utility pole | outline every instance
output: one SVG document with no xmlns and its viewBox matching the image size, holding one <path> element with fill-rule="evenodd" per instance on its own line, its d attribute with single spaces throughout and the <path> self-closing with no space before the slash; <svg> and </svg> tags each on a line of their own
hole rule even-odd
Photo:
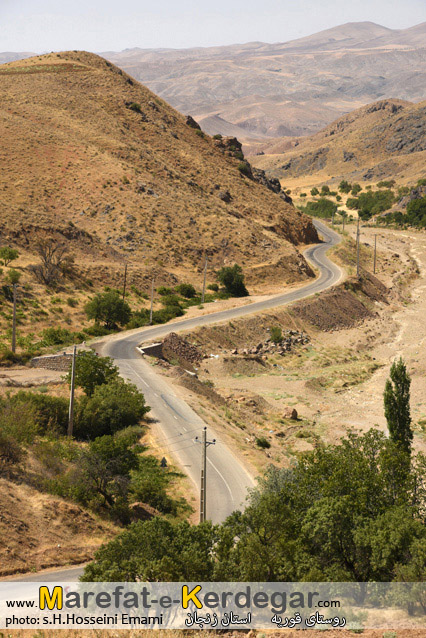
<svg viewBox="0 0 426 638">
<path fill-rule="evenodd" d="M 129 265 L 125 264 L 124 276 L 123 293 L 123 301 L 125 298 L 126 290 L 127 276 L 127 272 L 128 266 Z"/>
<path fill-rule="evenodd" d="M 16 310 L 17 284 L 13 284 L 13 304 L 12 325 L 12 340 L 11 349 L 14 354 L 16 351 Z"/>
<path fill-rule="evenodd" d="M 345 215 L 346 217 L 345 213 L 342 213 L 342 222 L 343 226 L 342 229 L 342 233 L 344 233 L 345 227 Z"/>
<path fill-rule="evenodd" d="M 377 245 L 377 235 L 375 235 L 374 240 L 374 261 L 373 272 L 375 275 L 376 271 L 376 263 Z"/>
<path fill-rule="evenodd" d="M 207 266 L 208 260 L 207 255 L 206 255 L 204 271 L 203 283 L 203 287 L 202 294 L 201 304 L 204 304 L 205 298 L 206 279 L 207 273 Z"/>
<path fill-rule="evenodd" d="M 333 209 L 332 214 L 332 226 L 334 226 L 334 218 L 335 212 Z"/>
<path fill-rule="evenodd" d="M 73 437 L 74 413 L 74 401 L 75 379 L 76 357 L 77 347 L 78 346 L 74 345 L 73 350 L 72 364 L 71 375 L 70 394 L 69 411 L 68 432 L 67 430 L 68 437 Z"/>
<path fill-rule="evenodd" d="M 360 276 L 360 266 L 359 262 L 360 254 L 360 218 L 358 214 L 357 233 L 356 237 L 357 255 L 357 277 L 359 280 Z"/>
<path fill-rule="evenodd" d="M 151 294 L 150 316 L 149 326 L 150 325 L 152 325 L 153 317 L 153 309 L 154 291 L 154 279 L 152 279 Z"/>
<path fill-rule="evenodd" d="M 206 514 L 207 488 L 207 475 L 206 471 L 207 451 L 207 447 L 216 443 L 216 440 L 208 441 L 207 438 L 207 427 L 204 427 L 201 441 L 199 441 L 198 436 L 194 438 L 197 442 L 201 442 L 202 447 L 201 464 L 201 472 L 200 495 L 200 523 L 201 523 L 207 520 Z"/>
</svg>

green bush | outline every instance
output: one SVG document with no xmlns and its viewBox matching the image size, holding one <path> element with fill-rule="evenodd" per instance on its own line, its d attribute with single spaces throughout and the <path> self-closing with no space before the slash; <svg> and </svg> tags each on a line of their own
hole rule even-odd
<svg viewBox="0 0 426 638">
<path fill-rule="evenodd" d="M 10 262 L 16 260 L 19 256 L 19 255 L 18 251 L 7 246 L 5 246 L 0 248 L 0 261 L 3 265 L 7 267 Z"/>
<path fill-rule="evenodd" d="M 208 290 L 211 290 L 215 292 L 218 292 L 219 288 L 218 284 L 214 283 L 210 284 L 208 284 L 207 287 Z"/>
<path fill-rule="evenodd" d="M 160 466 L 158 459 L 151 456 L 140 456 L 139 461 L 138 468 L 132 471 L 131 476 L 131 481 L 129 489 L 133 499 L 150 505 L 163 513 L 168 514 L 176 515 L 177 511 L 177 502 L 167 495 L 167 487 L 169 480 L 169 476 L 165 469 Z"/>
<path fill-rule="evenodd" d="M 396 183 L 394 179 L 390 180 L 383 180 L 378 182 L 377 184 L 377 188 L 382 188 L 391 189 L 395 186 L 395 182 Z"/>
<path fill-rule="evenodd" d="M 67 398 L 51 396 L 47 394 L 21 390 L 10 398 L 10 404 L 23 413 L 29 409 L 34 411 L 34 419 L 37 426 L 36 431 L 43 433 L 50 431 L 56 431 L 64 434 L 67 432 L 68 422 L 69 402 Z"/>
<path fill-rule="evenodd" d="M 188 299 L 192 298 L 196 296 L 196 292 L 195 288 L 192 284 L 186 283 L 182 283 L 177 286 L 176 285 L 176 290 L 179 294 Z"/>
<path fill-rule="evenodd" d="M 127 427 L 137 425 L 150 409 L 145 403 L 145 398 L 135 385 L 127 383 L 120 377 L 106 384 L 96 386 L 91 396 L 85 396 L 81 398 L 76 407 L 76 414 L 75 435 L 80 438 L 92 440 L 100 436 L 113 434 Z"/>
<path fill-rule="evenodd" d="M 224 286 L 226 291 L 232 296 L 239 297 L 248 296 L 248 292 L 244 282 L 244 277 L 242 269 L 239 265 L 235 264 L 231 267 L 222 267 L 216 274 L 218 281 Z"/>
<path fill-rule="evenodd" d="M 130 104 L 129 104 L 128 108 L 133 111 L 139 113 L 141 113 L 141 106 L 139 103 L 133 102 Z"/>
<path fill-rule="evenodd" d="M 251 175 L 251 170 L 250 165 L 246 162 L 240 162 L 237 167 L 240 173 L 246 176 L 246 177 L 250 177 Z"/>
<path fill-rule="evenodd" d="M 357 183 L 352 185 L 351 193 L 354 197 L 363 190 L 362 189 L 362 188 L 359 183 L 358 185 Z"/>
<path fill-rule="evenodd" d="M 87 396 L 91 396 L 97 387 L 111 382 L 118 379 L 119 373 L 117 366 L 115 366 L 111 358 L 98 356 L 94 351 L 80 351 L 76 357 L 75 376 L 75 385 L 82 388 Z M 68 383 L 71 377 L 71 371 L 67 376 Z"/>
<path fill-rule="evenodd" d="M 336 203 L 331 200 L 324 197 L 322 197 L 316 201 L 312 202 L 308 202 L 306 206 L 303 209 L 306 213 L 312 216 L 323 218 L 329 218 L 337 211 L 337 207 Z"/>
<path fill-rule="evenodd" d="M 74 335 L 67 329 L 58 327 L 58 328 L 50 327 L 43 330 L 41 334 L 42 338 L 43 345 L 49 346 L 56 345 L 71 344 L 74 340 Z"/>
<path fill-rule="evenodd" d="M 282 331 L 281 327 L 277 326 L 273 326 L 270 330 L 270 337 L 272 342 L 277 343 L 281 343 L 283 339 Z"/>
<path fill-rule="evenodd" d="M 162 286 L 160 286 L 157 290 L 158 294 L 162 296 L 170 295 L 173 294 L 173 289 L 168 287 Z"/>
<path fill-rule="evenodd" d="M 310 192 L 311 194 L 311 196 L 315 196 L 319 195 L 319 191 L 317 187 L 313 187 L 315 188 L 312 188 Z"/>
<path fill-rule="evenodd" d="M 11 285 L 15 284 L 19 283 L 19 282 L 22 277 L 22 273 L 13 268 L 10 268 L 7 273 L 6 278 L 6 279 Z"/>
<path fill-rule="evenodd" d="M 264 437 L 257 437 L 255 443 L 256 441 L 256 445 L 262 449 L 269 449 L 271 446 L 270 442 Z"/>
<path fill-rule="evenodd" d="M 348 194 L 352 189 L 352 185 L 346 180 L 342 180 L 339 185 L 338 190 L 343 193 L 346 194 Z"/>
<path fill-rule="evenodd" d="M 86 304 L 85 309 L 86 314 L 89 319 L 93 319 L 97 324 L 103 322 L 105 328 L 110 329 L 116 328 L 119 325 L 123 326 L 130 320 L 131 314 L 131 310 L 128 304 L 114 291 L 103 293 L 99 293 L 90 301 Z"/>
</svg>

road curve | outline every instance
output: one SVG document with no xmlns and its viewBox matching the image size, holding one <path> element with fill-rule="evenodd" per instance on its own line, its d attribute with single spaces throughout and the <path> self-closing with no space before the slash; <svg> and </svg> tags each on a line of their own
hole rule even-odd
<svg viewBox="0 0 426 638">
<path fill-rule="evenodd" d="M 325 290 L 336 284 L 342 276 L 341 269 L 327 258 L 326 252 L 340 241 L 339 235 L 320 222 L 315 220 L 315 226 L 323 238 L 323 242 L 306 250 L 304 255 L 320 274 L 313 282 L 291 292 L 281 294 L 265 300 L 219 312 L 183 320 L 170 324 L 150 327 L 119 334 L 111 340 L 99 345 L 98 351 L 103 355 L 112 357 L 119 368 L 121 375 L 136 385 L 145 395 L 147 404 L 151 406 L 151 415 L 158 421 L 159 441 L 170 453 L 199 489 L 201 449 L 194 437 L 200 436 L 205 423 L 185 402 L 176 395 L 164 379 L 155 373 L 154 369 L 141 357 L 136 348 L 141 342 L 159 339 L 171 332 L 177 332 L 232 319 L 292 303 Z M 255 485 L 253 480 L 238 457 L 238 452 L 225 446 L 209 425 L 208 439 L 216 438 L 216 444 L 208 448 L 207 481 L 207 516 L 215 523 L 221 522 L 233 511 L 243 505 L 248 489 Z M 73 568 L 49 573 L 49 582 L 59 582 L 77 579 L 82 572 L 82 568 Z M 43 579 L 42 575 L 36 574 L 18 578 L 29 581 Z"/>
<path fill-rule="evenodd" d="M 326 255 L 329 248 L 340 241 L 340 236 L 320 222 L 314 222 L 325 242 L 309 248 L 304 254 L 310 262 L 320 273 L 315 281 L 294 291 L 240 307 L 179 321 L 171 324 L 140 329 L 129 334 L 124 333 L 117 338 L 107 342 L 101 348 L 100 352 L 113 358 L 123 377 L 136 384 L 144 394 L 152 414 L 159 424 L 161 442 L 178 462 L 199 490 L 199 482 L 201 451 L 195 437 L 200 436 L 205 423 L 185 402 L 176 395 L 164 379 L 155 373 L 154 369 L 141 357 L 135 347 L 144 341 L 160 339 L 172 331 L 176 332 L 222 321 L 226 321 L 293 302 L 324 290 L 337 283 L 342 274 L 340 268 L 330 261 Z M 249 488 L 253 486 L 253 480 L 237 457 L 238 452 L 227 448 L 209 426 L 208 439 L 216 438 L 216 444 L 208 448 L 207 516 L 215 523 L 221 522 L 233 511 L 243 505 Z"/>
</svg>

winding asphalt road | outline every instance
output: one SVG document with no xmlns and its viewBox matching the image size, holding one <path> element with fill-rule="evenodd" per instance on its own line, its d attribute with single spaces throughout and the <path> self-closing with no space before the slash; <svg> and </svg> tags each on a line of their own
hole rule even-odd
<svg viewBox="0 0 426 638">
<path fill-rule="evenodd" d="M 303 287 L 262 301 L 219 312 L 183 320 L 178 322 L 121 333 L 114 338 L 98 346 L 98 351 L 103 355 L 112 357 L 122 376 L 132 382 L 142 391 L 151 410 L 150 414 L 158 423 L 158 439 L 191 479 L 199 491 L 200 479 L 201 445 L 196 441 L 206 424 L 185 402 L 176 395 L 164 379 L 157 374 L 150 364 L 145 361 L 135 347 L 142 343 L 162 338 L 172 331 L 176 332 L 233 319 L 288 304 L 320 292 L 336 284 L 342 276 L 341 269 L 327 258 L 326 252 L 341 240 L 339 235 L 320 222 L 315 220 L 316 227 L 323 238 L 323 243 L 310 247 L 304 255 L 319 273 L 317 279 Z M 216 444 L 208 447 L 207 478 L 207 517 L 215 523 L 221 522 L 232 512 L 243 505 L 248 491 L 255 483 L 238 457 L 238 451 L 230 449 L 222 443 L 210 426 L 207 431 L 209 440 L 216 438 Z M 77 578 L 80 572 L 74 569 L 51 572 L 56 582 Z M 41 576 L 27 576 L 25 580 L 35 580 Z"/>
</svg>

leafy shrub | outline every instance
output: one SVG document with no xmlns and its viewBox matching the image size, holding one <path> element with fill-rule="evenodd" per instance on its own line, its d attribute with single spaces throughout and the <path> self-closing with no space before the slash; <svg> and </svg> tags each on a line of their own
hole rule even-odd
<svg viewBox="0 0 426 638">
<path fill-rule="evenodd" d="M 180 283 L 176 288 L 176 290 L 179 294 L 188 299 L 192 298 L 196 296 L 196 292 L 195 288 L 192 284 L 186 283 Z"/>
<path fill-rule="evenodd" d="M 279 326 L 272 326 L 270 330 L 270 337 L 272 342 L 277 343 L 281 343 L 283 339 L 282 330 Z"/>
<path fill-rule="evenodd" d="M 6 278 L 6 279 L 11 285 L 15 284 L 19 283 L 19 282 L 22 277 L 22 273 L 13 268 L 10 268 L 7 273 Z"/>
<path fill-rule="evenodd" d="M 222 139 L 222 135 L 220 134 L 215 134 L 214 136 L 213 134 L 213 139 L 217 140 L 221 140 Z"/>
<path fill-rule="evenodd" d="M 337 207 L 336 203 L 331 200 L 324 197 L 322 197 L 318 200 L 313 202 L 308 202 L 306 206 L 303 209 L 307 214 L 318 217 L 325 218 L 331 217 L 333 213 L 337 212 Z"/>
<path fill-rule="evenodd" d="M 256 440 L 256 445 L 262 449 L 269 449 L 271 446 L 270 442 L 264 437 L 257 437 Z"/>
<path fill-rule="evenodd" d="M 169 476 L 160 465 L 158 460 L 154 457 L 150 456 L 141 456 L 139 459 L 138 469 L 132 471 L 131 477 L 130 491 L 133 499 L 150 505 L 163 513 L 176 515 L 177 511 L 177 503 L 172 498 L 168 496 L 166 488 L 169 482 Z"/>
<path fill-rule="evenodd" d="M 74 308 L 78 305 L 78 301 L 74 298 L 72 297 L 68 297 L 67 300 L 67 305 L 73 308 Z"/>
<path fill-rule="evenodd" d="M 17 394 L 10 398 L 10 402 L 11 406 L 16 406 L 19 412 L 26 413 L 29 409 L 33 410 L 34 420 L 37 425 L 36 431 L 42 433 L 49 431 L 57 431 L 64 434 L 67 432 L 68 423 L 69 402 L 67 398 L 51 396 L 43 393 L 39 393 L 20 390 Z"/>
<path fill-rule="evenodd" d="M 43 344 L 47 346 L 67 344 L 73 343 L 74 339 L 74 335 L 67 329 L 58 327 L 59 328 L 50 327 L 42 330 L 42 338 Z"/>
<path fill-rule="evenodd" d="M 158 294 L 162 296 L 169 295 L 173 294 L 173 289 L 168 287 L 162 286 L 160 286 L 157 290 Z"/>
<path fill-rule="evenodd" d="M 211 290 L 215 292 L 218 292 L 219 288 L 218 284 L 214 283 L 210 284 L 208 284 L 207 287 L 208 290 Z"/>
<path fill-rule="evenodd" d="M 417 180 L 417 187 L 424 186 L 426 186 L 426 179 L 424 178 Z"/>
<path fill-rule="evenodd" d="M 115 328 L 119 325 L 125 325 L 130 320 L 131 314 L 131 310 L 129 306 L 116 292 L 111 291 L 104 293 L 99 293 L 90 301 L 86 304 L 85 309 L 86 314 L 89 319 L 94 319 L 96 323 L 102 322 L 107 329 Z"/>
<path fill-rule="evenodd" d="M 76 420 L 75 433 L 79 438 L 93 439 L 100 436 L 112 434 L 130 426 L 137 425 L 150 409 L 145 403 L 145 398 L 135 385 L 127 383 L 120 377 L 106 384 L 96 386 L 92 395 L 83 397 L 78 403 L 76 411 Z"/>
<path fill-rule="evenodd" d="M 82 388 L 87 396 L 92 396 L 96 387 L 106 384 L 118 379 L 118 368 L 114 364 L 111 358 L 98 356 L 94 351 L 81 351 L 76 358 L 75 375 L 75 385 Z M 71 374 L 70 371 L 67 376 L 68 383 L 70 382 Z"/>
<path fill-rule="evenodd" d="M 323 185 L 321 188 L 321 197 L 327 196 L 330 192 L 330 187 L 327 185 Z"/>
<path fill-rule="evenodd" d="M 202 130 L 196 129 L 195 134 L 204 139 L 205 137 L 205 135 L 203 131 Z"/>
<path fill-rule="evenodd" d="M 347 194 L 351 191 L 352 187 L 352 185 L 346 180 L 342 180 L 339 185 L 338 190 L 343 193 L 346 194 Z"/>
<path fill-rule="evenodd" d="M 390 189 L 394 187 L 396 182 L 395 181 L 394 179 L 390 180 L 383 180 L 378 182 L 377 184 L 377 188 L 383 188 Z"/>
<path fill-rule="evenodd" d="M 354 197 L 355 196 L 362 191 L 362 186 L 361 188 L 360 184 L 357 183 L 352 185 L 351 193 Z"/>
<path fill-rule="evenodd" d="M 133 102 L 128 106 L 129 109 L 135 112 L 139 113 L 143 112 L 141 110 L 141 106 L 139 103 Z"/>
<path fill-rule="evenodd" d="M 246 162 L 240 162 L 237 167 L 240 173 L 246 176 L 246 177 L 250 177 L 251 175 L 251 170 L 250 165 Z"/>
<path fill-rule="evenodd" d="M 315 196 L 319 195 L 319 191 L 317 187 L 313 187 L 310 192 L 311 196 Z"/>
<path fill-rule="evenodd" d="M 18 251 L 7 246 L 0 248 L 0 260 L 3 264 L 3 265 L 7 267 L 10 262 L 16 260 L 19 256 L 19 255 Z"/>
<path fill-rule="evenodd" d="M 224 286 L 226 291 L 232 296 L 239 297 L 248 296 L 248 292 L 244 282 L 244 277 L 242 269 L 238 264 L 235 264 L 231 267 L 222 267 L 216 274 L 218 281 Z"/>
</svg>

